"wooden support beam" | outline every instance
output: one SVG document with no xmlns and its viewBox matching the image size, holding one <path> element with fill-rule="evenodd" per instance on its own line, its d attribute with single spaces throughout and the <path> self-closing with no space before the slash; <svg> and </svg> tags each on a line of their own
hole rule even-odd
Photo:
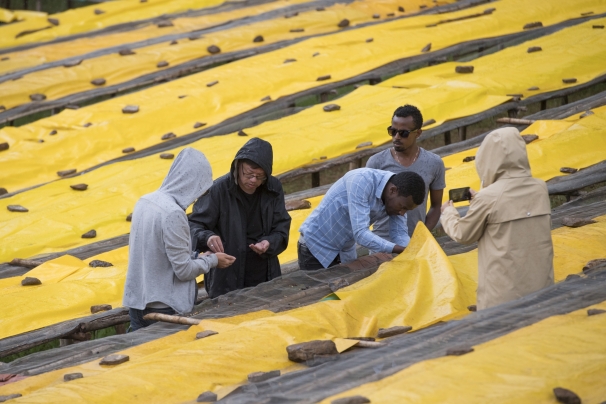
<svg viewBox="0 0 606 404">
<path fill-rule="evenodd" d="M 467 126 L 463 126 L 459 128 L 459 135 L 460 141 L 463 141 L 467 139 Z"/>
<path fill-rule="evenodd" d="M 448 145 L 452 143 L 451 136 L 451 135 L 450 131 L 446 131 L 445 133 L 444 131 L 444 141 L 445 145 Z"/>
<path fill-rule="evenodd" d="M 314 172 L 310 175 L 312 176 L 311 181 L 312 182 L 311 186 L 312 188 L 319 187 L 320 185 L 320 172 L 318 171 L 319 172 Z"/>
<path fill-rule="evenodd" d="M 361 158 L 350 162 L 349 163 L 349 167 L 348 169 L 349 171 L 362 167 L 362 160 Z"/>
</svg>

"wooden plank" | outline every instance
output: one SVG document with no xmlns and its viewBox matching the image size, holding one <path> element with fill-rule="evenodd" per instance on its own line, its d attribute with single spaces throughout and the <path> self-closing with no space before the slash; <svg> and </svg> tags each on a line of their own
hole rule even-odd
<svg viewBox="0 0 606 404">
<path fill-rule="evenodd" d="M 606 160 L 599 163 L 580 170 L 573 174 L 558 176 L 547 181 L 548 190 L 550 195 L 568 195 L 585 187 L 606 181 Z"/>
<path fill-rule="evenodd" d="M 128 310 L 124 308 L 116 308 L 116 309 L 82 318 L 59 323 L 48 327 L 11 337 L 0 339 L 0 358 L 17 353 L 60 338 L 68 338 L 73 334 L 93 331 L 129 321 Z"/>
</svg>

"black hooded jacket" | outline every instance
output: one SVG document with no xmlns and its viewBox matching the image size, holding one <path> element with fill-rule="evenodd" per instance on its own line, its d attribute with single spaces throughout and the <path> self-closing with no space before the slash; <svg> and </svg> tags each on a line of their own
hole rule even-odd
<svg viewBox="0 0 606 404">
<path fill-rule="evenodd" d="M 235 263 L 227 268 L 213 268 L 204 278 L 205 287 L 210 297 L 214 298 L 233 290 L 242 289 L 244 285 L 244 277 L 248 247 L 246 229 L 243 225 L 241 204 L 244 202 L 238 192 L 237 175 L 237 160 L 248 159 L 259 165 L 266 172 L 267 180 L 256 190 L 261 192 L 260 206 L 263 225 L 263 235 L 259 240 L 267 240 L 270 245 L 263 257 L 268 259 L 268 280 L 281 276 L 280 264 L 277 256 L 287 248 L 291 219 L 285 208 L 284 194 L 280 181 L 272 175 L 273 153 L 271 144 L 259 138 L 252 138 L 239 150 L 231 166 L 230 173 L 215 180 L 208 193 L 198 199 L 189 218 L 193 247 L 200 251 L 208 251 L 207 240 L 214 235 L 218 235 L 222 241 L 225 253 L 236 257 Z"/>
</svg>

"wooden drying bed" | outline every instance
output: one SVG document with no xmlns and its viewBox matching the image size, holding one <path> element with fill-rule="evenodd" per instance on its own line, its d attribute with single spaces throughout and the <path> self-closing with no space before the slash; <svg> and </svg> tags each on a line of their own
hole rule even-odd
<svg viewBox="0 0 606 404">
<path fill-rule="evenodd" d="M 96 50 L 91 52 L 26 68 L 21 70 L 0 75 L 0 83 L 11 80 L 17 79 L 27 74 L 57 67 L 72 63 L 115 53 L 127 47 L 132 50 L 161 43 L 167 43 L 175 40 L 188 39 L 192 34 L 201 35 L 220 31 L 271 19 L 290 13 L 307 11 L 317 6 L 332 6 L 336 1 L 348 3 L 354 0 L 320 0 L 312 2 L 293 5 L 251 16 L 246 16 L 232 20 L 220 22 L 215 25 L 205 28 L 188 32 L 168 34 L 139 41 L 130 43 L 123 43 L 119 45 Z M 162 23 L 171 20 L 172 18 L 161 18 Z M 266 3 L 267 1 L 258 1 L 254 4 Z M 167 75 L 167 78 L 174 78 L 174 75 Z M 223 60 L 215 63 L 225 63 Z M 184 74 L 188 74 L 187 69 Z"/>
<path fill-rule="evenodd" d="M 69 95 L 60 99 L 37 102 L 31 102 L 0 112 L 0 124 L 12 124 L 14 120 L 47 111 L 59 111 L 69 105 L 85 104 L 99 97 L 114 96 L 141 88 L 195 73 L 210 67 L 268 52 L 285 47 L 310 38 L 331 35 L 335 32 L 316 34 L 248 49 L 203 57 L 177 65 L 124 82 Z M 547 27 L 486 40 L 480 40 L 476 47 L 475 41 L 458 45 L 428 54 L 419 56 L 420 63 L 430 62 L 437 58 L 484 49 L 520 36 L 526 40 L 544 35 L 553 31 L 553 27 Z M 309 90 L 268 103 L 249 112 L 258 111 L 252 114 L 257 123 L 259 116 L 285 109 L 297 98 L 329 91 L 333 88 L 344 86 L 343 81 L 318 87 L 318 91 Z M 255 17 L 245 18 L 203 30 L 195 31 L 197 33 L 207 33 L 267 19 L 283 14 L 288 10 L 302 10 L 320 4 L 331 4 L 340 0 L 324 0 L 307 4 L 303 4 L 265 13 Z M 118 52 L 124 45 L 113 47 L 23 70 L 0 76 L 0 82 L 17 79 L 30 72 L 63 65 L 67 62 L 80 60 Z M 130 49 L 187 37 L 192 33 L 181 33 L 129 44 Z M 203 137 L 207 137 L 208 128 L 179 138 L 179 142 L 164 142 L 163 145 L 176 145 L 186 144 Z M 346 28 L 340 31 L 352 30 L 393 21 L 395 19 L 409 18 L 417 14 L 412 14 L 385 20 L 373 21 Z M 394 66 L 377 76 L 398 73 L 404 69 L 398 62 Z M 425 12 L 429 13 L 445 12 L 450 9 L 446 6 L 440 6 Z M 462 8 L 477 5 L 478 0 L 469 0 L 458 6 Z M 251 126 L 250 119 L 245 121 L 247 125 L 238 125 L 235 131 Z M 560 24 L 576 24 L 579 20 L 572 20 Z M 367 78 L 361 78 L 353 78 L 353 82 L 365 81 Z M 148 149 L 132 154 L 139 156 Z M 243 114 L 228 120 L 238 120 Z M 219 129 L 222 123 L 209 129 Z M 378 80 L 374 74 L 372 80 Z M 384 69 L 393 63 L 377 70 Z M 233 131 L 219 133 L 226 134 Z"/>
<path fill-rule="evenodd" d="M 171 19 L 186 17 L 194 17 L 230 11 L 250 6 L 264 4 L 274 0 L 245 0 L 243 1 L 228 1 L 218 6 L 169 14 L 165 14 L 161 16 L 118 24 L 97 30 L 61 37 L 48 41 L 26 44 L 13 47 L 0 49 L 0 55 L 10 53 L 17 52 L 51 44 L 62 43 L 83 38 L 91 38 L 104 35 L 130 31 Z"/>
<path fill-rule="evenodd" d="M 582 188 L 606 181 L 606 161 L 583 169 L 574 174 L 555 177 L 547 182 L 550 195 L 574 195 Z M 606 104 L 606 91 L 587 98 L 565 105 L 536 113 L 527 117 L 529 119 L 561 119 L 577 113 Z M 35 259 L 43 262 L 67 254 L 84 259 L 127 245 L 129 235 L 126 234 L 73 249 L 56 253 L 49 254 Z M 472 148 L 477 147 L 489 132 L 487 132 L 477 137 L 431 150 L 442 157 Z M 332 184 L 293 193 L 285 196 L 286 202 L 296 200 L 311 198 L 325 194 Z M 0 279 L 5 278 L 24 275 L 30 268 L 0 264 Z M 288 272 L 298 268 L 296 264 L 288 263 L 283 263 L 282 268 Z M 439 130 L 443 125 L 434 129 Z M 378 149 L 373 149 L 375 153 Z"/>
<path fill-rule="evenodd" d="M 299 271 L 299 273 L 281 277 L 253 288 L 234 291 L 215 299 L 209 299 L 194 307 L 192 317 L 200 319 L 226 317 L 261 310 L 282 311 L 316 302 L 330 293 L 334 281 L 343 280 L 352 284 L 374 273 L 382 263 L 392 259 L 392 254 L 377 254 L 370 256 L 362 257 L 354 262 L 333 267 L 329 270 L 312 272 Z M 47 327 L 0 340 L 0 358 L 61 338 L 68 338 L 84 333 L 129 321 L 126 309 L 118 308 L 107 312 L 60 323 Z M 82 346 L 82 352 L 71 359 L 87 361 L 96 354 L 91 348 L 111 344 L 108 338 L 76 344 Z M 116 340 L 123 340 L 128 346 L 132 345 L 127 334 L 109 338 Z M 155 339 L 153 332 L 154 328 L 150 328 L 150 340 Z M 183 328 L 173 327 L 171 333 L 178 331 Z M 124 344 L 117 344 L 117 349 L 122 349 Z M 142 334 L 137 332 L 133 339 Z M 103 355 L 108 354 L 105 349 Z"/>
<path fill-rule="evenodd" d="M 539 102 L 544 102 L 550 99 L 564 98 L 576 92 L 584 90 L 606 81 L 606 74 L 589 82 L 560 90 L 534 96 L 518 101 L 512 101 L 489 109 L 480 113 L 466 117 L 445 122 L 441 125 L 423 131 L 422 139 L 426 139 L 456 130 L 464 132 L 466 127 L 508 111 L 516 111 L 518 108 Z M 368 148 L 332 159 L 325 160 L 320 163 L 312 164 L 280 174 L 278 178 L 283 181 L 295 178 L 304 175 L 318 173 L 327 169 L 348 163 L 358 162 L 362 159 L 373 155 L 390 147 L 390 143 L 373 148 Z M 606 104 L 606 91 L 575 103 L 575 105 L 565 105 L 557 108 L 559 114 L 580 112 Z M 443 156 L 478 146 L 489 131 L 485 134 L 431 151 L 439 155 Z M 525 119 L 558 119 L 556 117 L 542 112 L 525 117 Z M 515 125 L 521 128 L 523 126 Z"/>
<path fill-rule="evenodd" d="M 374 273 L 380 264 L 392 258 L 389 254 L 379 254 L 372 256 L 362 257 L 353 263 L 337 266 L 324 271 L 290 274 L 259 286 L 255 288 L 232 292 L 219 298 L 207 301 L 197 307 L 195 318 L 219 318 L 223 316 L 239 314 L 256 310 L 267 309 L 278 312 L 314 302 L 329 293 L 335 280 L 344 279 L 350 284 Z M 38 353 L 15 362 L 6 371 L 24 374 L 37 374 L 59 368 L 68 367 L 94 359 L 122 349 L 133 344 L 137 344 L 165 336 L 183 329 L 183 327 L 169 324 L 157 324 L 147 330 L 151 333 L 141 339 L 126 345 L 123 340 L 128 337 L 122 335 L 100 340 L 84 342 L 65 348 Z M 5 339 L 0 341 L 0 357 L 15 352 L 20 352 L 25 346 L 49 341 L 60 336 L 69 336 L 69 331 L 94 330 L 93 320 L 98 320 L 98 315 L 59 324 L 40 330 Z M 560 227 L 563 216 L 574 215 L 589 219 L 606 214 L 606 188 L 601 188 L 554 210 L 552 215 L 554 228 Z M 307 286 L 303 288 L 293 288 L 293 283 L 300 276 L 311 277 L 308 282 L 319 282 L 317 286 Z M 278 298 L 274 300 L 272 293 L 277 285 L 281 285 Z M 461 252 L 444 244 L 445 251 L 449 254 Z M 139 332 L 132 337 L 145 335 Z M 109 325 L 110 320 L 106 319 L 105 326 Z M 250 293 L 252 300 L 245 298 Z"/>
<path fill-rule="evenodd" d="M 71 336 L 115 325 L 122 324 L 129 320 L 125 308 L 118 308 L 111 311 L 61 323 L 37 330 L 0 340 L 0 357 L 23 351 L 32 347 L 60 338 L 67 338 Z M 204 303 L 195 310 L 201 317 L 196 314 L 195 318 L 205 318 L 213 308 L 214 304 L 229 303 L 231 295 L 234 301 L 227 306 L 235 305 L 232 309 L 237 311 L 239 306 L 244 311 L 267 309 L 274 311 L 296 307 L 301 298 L 308 303 L 311 293 L 315 302 L 316 292 L 322 297 L 331 292 L 326 288 L 329 282 L 325 283 L 319 291 L 302 291 L 296 290 L 282 299 L 282 295 L 275 301 L 268 295 L 269 300 L 258 299 L 254 300 L 258 306 L 248 307 L 250 302 L 243 303 L 237 298 L 239 291 L 212 300 L 216 303 Z M 552 229 L 561 227 L 563 216 L 573 216 L 585 219 L 592 219 L 606 214 L 606 186 L 580 197 L 576 200 L 563 205 L 553 210 L 552 217 Z M 339 267 L 357 268 L 356 271 L 367 271 L 348 275 L 352 277 L 347 280 L 352 282 L 361 279 L 360 274 L 367 276 L 373 273 L 380 264 L 391 258 L 391 254 L 377 254 L 370 256 L 362 257 L 353 263 Z M 447 255 L 455 255 L 476 249 L 476 244 L 466 246 L 456 243 L 447 237 L 441 237 L 437 239 Z M 268 282 L 257 287 L 265 289 L 269 295 L 272 285 Z M 288 274 L 280 278 L 286 283 L 295 274 Z M 370 265 L 374 270 L 369 272 L 364 269 L 366 265 Z"/>
<path fill-rule="evenodd" d="M 445 357 L 450 349 L 477 347 L 483 344 L 551 317 L 570 313 L 606 301 L 606 265 L 602 264 L 580 276 L 576 276 L 518 299 L 470 314 L 455 321 L 440 322 L 432 326 L 384 339 L 386 346 L 375 349 L 362 349 L 354 348 L 339 355 L 337 360 L 327 361 L 320 366 L 309 366 L 293 372 L 288 372 L 266 381 L 242 384 L 220 401 L 226 404 L 265 403 L 317 403 L 337 394 L 348 392 L 341 397 L 354 397 L 356 387 L 383 380 L 417 363 Z M 553 386 L 540 386 L 546 400 Z M 453 381 L 458 377 L 468 377 L 468 373 L 462 371 L 451 376 Z M 468 402 L 473 393 L 452 402 Z M 353 399 L 347 403 L 371 402 Z M 412 378 L 404 378 L 399 387 Z M 592 358 L 588 358 L 587 362 L 592 365 Z M 525 359 L 520 351 L 520 361 Z M 459 394 L 452 390 L 450 394 Z M 428 383 L 436 382 L 429 379 Z"/>
</svg>

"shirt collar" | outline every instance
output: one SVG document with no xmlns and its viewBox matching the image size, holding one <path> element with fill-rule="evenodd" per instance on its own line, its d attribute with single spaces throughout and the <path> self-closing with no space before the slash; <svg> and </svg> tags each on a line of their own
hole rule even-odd
<svg viewBox="0 0 606 404">
<path fill-rule="evenodd" d="M 380 199 L 382 198 L 382 194 L 385 187 L 390 178 L 395 175 L 395 174 L 385 171 L 383 177 L 379 183 L 376 189 L 375 194 L 376 198 Z"/>
</svg>

